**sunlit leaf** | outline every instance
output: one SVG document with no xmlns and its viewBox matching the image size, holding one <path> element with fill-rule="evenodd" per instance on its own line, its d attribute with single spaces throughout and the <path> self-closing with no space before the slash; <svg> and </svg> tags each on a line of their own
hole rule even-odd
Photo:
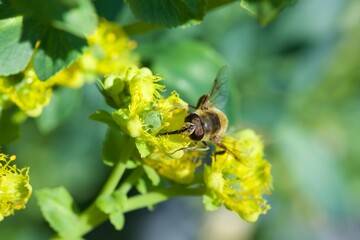
<svg viewBox="0 0 360 240">
<path fill-rule="evenodd" d="M 72 239 L 79 236 L 79 232 L 81 229 L 81 225 L 78 219 L 77 215 L 73 210 L 73 200 L 71 196 L 65 188 L 61 187 L 53 189 L 46 189 L 38 190 L 36 193 L 39 205 L 43 215 L 53 229 L 61 236 L 65 238 Z"/>
<path fill-rule="evenodd" d="M 32 38 L 25 37 L 29 34 L 36 34 L 28 31 L 32 29 L 29 29 L 23 22 L 23 17 L 16 17 L 0 20 L 0 75 L 5 76 L 17 73 L 25 69 L 29 62 L 32 55 L 34 46 L 35 44 Z"/>
<path fill-rule="evenodd" d="M 146 141 L 143 140 L 139 138 L 137 139 L 136 139 L 135 143 L 138 150 L 140 154 L 141 158 L 143 158 L 147 156 L 151 153 L 151 150 Z"/>
</svg>

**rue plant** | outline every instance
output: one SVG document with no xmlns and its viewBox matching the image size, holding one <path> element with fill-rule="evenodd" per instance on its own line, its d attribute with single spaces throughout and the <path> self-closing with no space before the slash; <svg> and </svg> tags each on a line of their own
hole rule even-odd
<svg viewBox="0 0 360 240">
<path fill-rule="evenodd" d="M 6 31 L 0 32 L 0 39 L 9 39 L 8 51 L 21 50 L 23 61 L 17 62 L 13 54 L 8 54 L 8 62 L 17 63 L 12 66 L 3 61 L 0 67 L 0 143 L 8 143 L 17 138 L 19 125 L 27 119 L 39 117 L 49 103 L 56 88 L 63 87 L 80 88 L 86 83 L 94 84 L 94 79 L 98 79 L 97 85 L 111 111 L 99 110 L 93 113 L 90 118 L 109 127 L 104 140 L 102 157 L 104 164 L 112 167 L 112 171 L 98 195 L 87 208 L 79 211 L 74 210 L 74 202 L 69 192 L 64 187 L 36 190 L 36 196 L 43 215 L 60 239 L 79 239 L 105 221 L 109 220 L 117 230 L 121 230 L 125 222 L 125 213 L 146 207 L 152 210 L 156 204 L 178 196 L 201 196 L 206 210 L 212 211 L 223 205 L 228 209 L 235 212 L 245 221 L 254 222 L 271 208 L 264 196 L 272 191 L 271 165 L 265 158 L 263 141 L 252 129 L 244 129 L 224 137 L 223 141 L 236 152 L 216 154 L 193 150 L 186 151 L 180 150 L 193 145 L 193 141 L 185 134 L 163 135 L 158 133 L 171 132 L 182 128 L 190 105 L 175 92 L 171 92 L 167 98 L 162 95 L 166 89 L 160 76 L 153 74 L 151 70 L 140 66 L 140 58 L 131 51 L 136 47 L 136 43 L 128 38 L 122 28 L 115 24 L 102 19 L 98 19 L 89 0 L 78 1 L 76 6 L 68 6 L 66 1 L 55 1 L 51 3 L 52 9 L 71 12 L 72 20 L 52 18 L 46 13 L 35 14 L 40 1 L 33 1 L 33 7 L 20 0 L 16 5 L 10 0 L 0 4 L 0 8 L 13 9 L 12 17 L 0 20 L 0 27 Z M 32 188 L 29 183 L 29 168 L 18 169 L 12 162 L 16 158 L 0 153 L 0 220 L 24 208 L 32 192 Z M 194 12 L 189 6 L 174 14 L 174 18 L 166 19 L 160 16 L 169 8 L 179 9 L 175 3 L 167 3 L 164 9 L 159 8 L 154 16 L 147 14 L 148 3 L 139 7 L 139 1 L 128 1 L 135 16 L 151 24 L 142 22 L 124 27 L 129 34 L 158 28 L 159 25 L 171 27 L 198 22 L 205 14 L 205 2 L 198 1 L 195 17 L 190 14 Z M 292 1 L 249 1 L 241 0 L 241 6 L 256 16 L 263 25 L 268 22 Z M 209 1 L 208 10 L 232 1 Z M 63 47 L 64 53 L 59 53 L 50 47 L 62 44 L 59 39 L 64 40 Z M 29 35 L 29 43 L 21 39 Z M 4 59 L 4 50 L 0 55 L 0 60 Z M 31 26 L 32 33 L 28 32 L 27 26 Z M 76 28 L 83 23 L 86 27 Z"/>
<path fill-rule="evenodd" d="M 53 86 L 62 85 L 77 87 L 95 76 L 103 76 L 99 82 L 99 89 L 108 105 L 114 109 L 111 113 L 100 109 L 89 117 L 107 125 L 108 130 L 103 147 L 103 160 L 106 165 L 113 166 L 113 170 L 98 196 L 85 211 L 75 212 L 73 208 L 74 203 L 69 193 L 63 188 L 37 190 L 36 194 L 43 215 L 61 239 L 79 238 L 108 219 L 118 231 L 123 228 L 125 220 L 124 213 L 146 207 L 152 209 L 157 203 L 179 196 L 202 196 L 205 209 L 214 210 L 223 204 L 230 210 L 234 211 L 246 221 L 255 222 L 261 214 L 265 214 L 270 207 L 262 195 L 270 193 L 272 186 L 269 163 L 264 159 L 262 139 L 251 130 L 242 130 L 232 136 L 225 136 L 224 141 L 236 151 L 237 157 L 227 153 L 211 157 L 210 165 L 203 162 L 207 155 L 202 151 L 177 151 L 194 143 L 188 136 L 181 134 L 160 136 L 158 132 L 170 132 L 181 128 L 188 113 L 188 105 L 175 91 L 165 98 L 161 94 L 166 88 L 161 83 L 161 77 L 154 75 L 149 68 L 138 68 L 138 58 L 129 51 L 136 45 L 127 39 L 121 29 L 110 23 L 102 21 L 97 31 L 88 38 L 90 48 L 74 63 L 45 82 L 39 81 L 30 64 L 23 74 L 24 79 L 19 86 L 9 78 L 3 78 L 0 85 L 3 90 L 3 100 L 14 103 L 26 114 L 33 117 L 41 114 L 42 110 L 48 103 Z M 2 185 L 8 189 L 7 182 L 9 173 L 17 174 L 18 180 L 13 177 L 12 188 L 17 189 L 20 183 L 22 191 L 13 196 L 1 195 L 4 208 L 2 216 L 7 216 L 15 210 L 23 208 L 31 192 L 31 188 L 28 182 L 28 169 L 20 171 L 13 169 L 2 173 Z M 135 187 L 138 194 L 128 196 L 129 191 Z M 99 56 L 92 51 L 100 48 L 102 52 Z"/>
</svg>

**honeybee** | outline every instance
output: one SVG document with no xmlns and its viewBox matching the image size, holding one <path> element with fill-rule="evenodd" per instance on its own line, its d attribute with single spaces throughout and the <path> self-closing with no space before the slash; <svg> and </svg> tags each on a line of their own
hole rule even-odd
<svg viewBox="0 0 360 240">
<path fill-rule="evenodd" d="M 176 152 L 182 150 L 186 151 L 191 150 L 208 150 L 209 148 L 207 140 L 224 150 L 215 152 L 215 155 L 222 154 L 227 152 L 234 156 L 237 159 L 236 155 L 222 143 L 222 138 L 227 130 L 228 124 L 228 120 L 226 116 L 219 108 L 223 107 L 226 103 L 229 91 L 228 72 L 227 67 L 223 66 L 219 71 L 216 77 L 209 93 L 205 94 L 200 97 L 196 106 L 188 105 L 196 110 L 195 112 L 191 112 L 184 118 L 184 126 L 180 129 L 174 131 L 158 134 L 160 135 L 183 134 L 188 135 L 190 139 L 195 142 L 195 146 L 181 148 L 175 151 Z M 197 146 L 199 141 L 204 145 L 201 147 Z"/>
</svg>

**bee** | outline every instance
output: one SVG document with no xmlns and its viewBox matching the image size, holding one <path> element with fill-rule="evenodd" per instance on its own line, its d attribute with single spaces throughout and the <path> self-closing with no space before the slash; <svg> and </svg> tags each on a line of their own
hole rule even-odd
<svg viewBox="0 0 360 240">
<path fill-rule="evenodd" d="M 237 159 L 236 155 L 222 143 L 222 138 L 226 133 L 228 126 L 228 120 L 226 116 L 219 108 L 222 108 L 226 103 L 229 91 L 228 71 L 226 66 L 223 66 L 219 71 L 216 77 L 209 93 L 201 96 L 198 101 L 196 107 L 189 105 L 189 106 L 195 109 L 195 112 L 191 112 L 184 118 L 184 126 L 180 129 L 174 131 L 158 134 L 160 135 L 183 134 L 188 135 L 190 139 L 195 142 L 195 146 L 181 148 L 175 151 L 176 152 L 182 150 L 186 151 L 191 150 L 203 150 L 205 151 L 209 149 L 207 142 L 209 141 L 224 150 L 215 152 L 215 155 L 222 154 L 227 152 L 234 156 Z M 201 142 L 204 146 L 199 147 L 197 142 Z"/>
</svg>

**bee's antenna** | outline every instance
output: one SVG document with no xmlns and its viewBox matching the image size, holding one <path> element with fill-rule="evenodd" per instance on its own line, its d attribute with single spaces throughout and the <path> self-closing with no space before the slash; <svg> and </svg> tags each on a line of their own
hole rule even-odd
<svg viewBox="0 0 360 240">
<path fill-rule="evenodd" d="M 185 133 L 189 135 L 194 131 L 196 126 L 194 124 L 190 123 L 186 123 L 185 126 L 180 129 L 174 131 L 162 133 L 157 134 L 157 136 L 169 135 Z"/>
<path fill-rule="evenodd" d="M 182 128 L 174 131 L 162 133 L 157 134 L 157 136 L 169 135 L 178 134 L 185 132 L 187 129 L 184 127 Z"/>
</svg>

